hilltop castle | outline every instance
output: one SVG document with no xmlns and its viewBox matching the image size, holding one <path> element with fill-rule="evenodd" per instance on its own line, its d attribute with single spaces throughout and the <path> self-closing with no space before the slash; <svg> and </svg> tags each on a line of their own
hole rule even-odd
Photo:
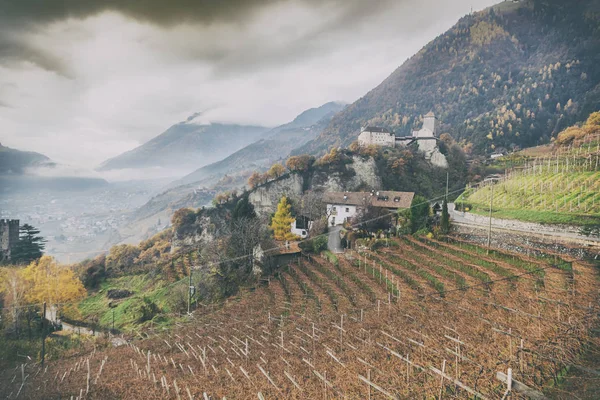
<svg viewBox="0 0 600 400">
<path fill-rule="evenodd" d="M 362 129 L 358 139 L 359 146 L 366 146 L 373 145 L 393 147 L 399 146 L 403 147 L 413 143 L 416 143 L 420 151 L 424 152 L 427 159 L 433 164 L 440 167 L 447 168 L 448 164 L 445 156 L 439 150 L 437 143 L 438 138 L 436 136 L 437 121 L 433 112 L 430 112 L 423 117 L 423 126 L 421 130 L 415 131 L 409 136 L 397 136 L 392 132 L 384 128 L 376 127 L 366 127 Z"/>
<path fill-rule="evenodd" d="M 0 222 L 0 262 L 10 261 L 11 257 L 11 252 L 12 250 L 19 240 L 19 220 L 8 220 L 2 219 Z"/>
</svg>

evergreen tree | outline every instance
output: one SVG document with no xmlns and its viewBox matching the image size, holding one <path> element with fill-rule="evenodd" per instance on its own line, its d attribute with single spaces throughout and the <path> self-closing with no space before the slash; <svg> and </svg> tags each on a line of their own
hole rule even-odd
<svg viewBox="0 0 600 400">
<path fill-rule="evenodd" d="M 277 211 L 273 217 L 272 221 L 270 226 L 274 233 L 274 238 L 281 241 L 288 240 L 293 240 L 297 238 L 297 236 L 291 233 L 291 224 L 294 220 L 291 214 L 291 206 L 288 202 L 286 197 L 284 195 L 278 205 Z"/>
<path fill-rule="evenodd" d="M 422 196 L 416 195 L 413 199 L 411 206 L 410 221 L 412 234 L 422 229 L 427 228 L 427 222 L 429 215 L 430 211 L 430 207 L 427 199 Z"/>
<path fill-rule="evenodd" d="M 444 199 L 442 208 L 441 221 L 441 232 L 444 234 L 448 234 L 450 230 L 450 221 L 448 209 L 447 199 L 445 197 Z"/>
<path fill-rule="evenodd" d="M 254 206 L 249 201 L 248 196 L 243 196 L 236 204 L 232 213 L 232 221 L 238 220 L 244 217 L 249 218 L 253 218 L 257 216 L 254 210 Z"/>
<path fill-rule="evenodd" d="M 38 235 L 41 231 L 28 224 L 26 224 L 20 227 L 20 235 L 18 243 L 15 246 L 11 254 L 12 261 L 16 264 L 28 264 L 42 257 L 46 240 L 42 237 Z"/>
</svg>

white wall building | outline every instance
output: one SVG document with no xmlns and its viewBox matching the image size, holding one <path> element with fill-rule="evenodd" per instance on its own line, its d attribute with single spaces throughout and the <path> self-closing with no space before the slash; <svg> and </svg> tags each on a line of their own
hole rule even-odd
<svg viewBox="0 0 600 400">
<path fill-rule="evenodd" d="M 395 146 L 395 135 L 387 129 L 378 127 L 364 127 L 359 135 L 358 140 L 359 145 L 364 146 L 375 145 L 393 147 Z"/>
<path fill-rule="evenodd" d="M 374 192 L 331 192 L 325 193 L 323 200 L 327 205 L 328 226 L 333 226 L 342 225 L 347 222 L 353 223 L 353 220 L 362 209 L 369 206 L 384 208 L 391 211 L 405 208 L 409 208 L 414 197 L 414 192 L 378 191 Z"/>
<path fill-rule="evenodd" d="M 448 167 L 447 159 L 439 150 L 436 136 L 437 122 L 434 112 L 429 112 L 423 118 L 423 127 L 419 130 L 413 131 L 411 136 L 398 137 L 387 129 L 378 127 L 369 127 L 363 128 L 358 138 L 358 142 L 360 146 L 364 146 L 375 145 L 391 147 L 400 146 L 406 146 L 412 143 L 416 142 L 420 151 L 424 152 L 428 160 L 434 165 L 444 168 Z"/>
<path fill-rule="evenodd" d="M 300 237 L 303 239 L 308 237 L 309 232 L 312 227 L 313 222 L 308 220 L 307 218 L 299 217 L 294 220 L 291 224 L 291 233 Z"/>
</svg>

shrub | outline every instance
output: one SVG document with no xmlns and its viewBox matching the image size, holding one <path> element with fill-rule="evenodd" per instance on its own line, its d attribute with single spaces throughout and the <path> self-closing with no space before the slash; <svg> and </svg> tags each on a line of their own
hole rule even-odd
<svg viewBox="0 0 600 400">
<path fill-rule="evenodd" d="M 300 243 L 299 246 L 303 251 L 317 254 L 326 249 L 327 247 L 327 237 L 324 235 L 319 235 L 319 236 L 306 240 Z"/>
</svg>

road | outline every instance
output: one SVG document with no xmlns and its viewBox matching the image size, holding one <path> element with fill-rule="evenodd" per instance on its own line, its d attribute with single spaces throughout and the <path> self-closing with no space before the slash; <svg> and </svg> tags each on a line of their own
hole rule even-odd
<svg viewBox="0 0 600 400">
<path fill-rule="evenodd" d="M 500 229 L 526 233 L 573 240 L 579 240 L 588 243 L 592 242 L 600 245 L 600 238 L 589 237 L 575 232 L 565 231 L 557 231 L 555 226 L 548 226 L 541 224 L 512 220 L 492 218 L 492 229 Z M 480 227 L 489 228 L 489 218 L 484 216 L 464 212 L 456 211 L 453 203 L 449 203 L 448 208 L 451 219 L 458 223 Z"/>
<path fill-rule="evenodd" d="M 329 228 L 328 241 L 328 250 L 334 253 L 342 253 L 343 251 L 341 243 L 340 231 L 342 230 L 342 226 L 334 226 Z"/>
</svg>

